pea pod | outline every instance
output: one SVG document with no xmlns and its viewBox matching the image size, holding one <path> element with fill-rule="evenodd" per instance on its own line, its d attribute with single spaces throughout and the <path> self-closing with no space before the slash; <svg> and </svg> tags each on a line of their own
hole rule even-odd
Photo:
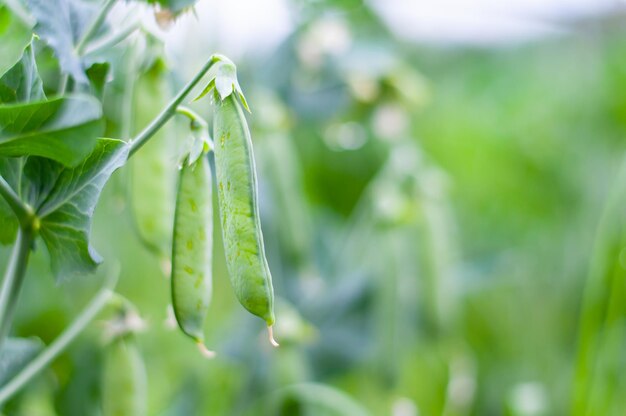
<svg viewBox="0 0 626 416">
<path fill-rule="evenodd" d="M 146 398 L 147 386 L 146 373 L 143 361 L 132 336 L 124 336 L 115 339 L 107 346 L 105 356 L 102 386 L 102 404 L 103 416 L 142 416 L 146 414 Z"/>
<path fill-rule="evenodd" d="M 161 257 L 166 257 L 170 250 L 169 243 L 171 239 L 174 194 L 175 162 L 172 156 L 175 150 L 171 125 L 166 125 L 156 133 L 154 137 L 131 159 L 131 184 L 130 195 L 133 224 L 136 232 L 144 245 Z M 142 128 L 152 120 L 166 104 L 169 94 L 166 80 L 167 68 L 162 61 L 157 60 L 149 70 L 140 76 L 135 86 L 134 111 L 134 124 L 138 130 Z"/>
<path fill-rule="evenodd" d="M 273 308 L 274 299 L 271 275 L 266 258 L 259 216 L 257 197 L 257 180 L 250 133 L 241 107 L 234 94 L 230 94 L 221 100 L 216 92 L 214 122 L 214 141 L 215 164 L 218 187 L 218 198 L 227 267 L 233 288 L 240 303 L 249 311 L 265 320 L 270 329 L 275 320 Z"/>
<path fill-rule="evenodd" d="M 180 173 L 176 203 L 173 238 L 171 288 L 172 292 L 172 304 L 177 323 L 182 331 L 197 342 L 200 347 L 204 346 L 203 324 L 208 311 L 212 293 L 212 190 L 211 171 L 206 157 L 201 157 L 191 164 L 184 163 Z M 206 355 L 213 356 L 212 352 L 202 349 Z"/>
</svg>

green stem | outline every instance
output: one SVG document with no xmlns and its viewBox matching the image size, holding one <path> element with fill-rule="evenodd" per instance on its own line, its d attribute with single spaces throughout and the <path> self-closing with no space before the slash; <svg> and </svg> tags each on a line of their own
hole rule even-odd
<svg viewBox="0 0 626 416">
<path fill-rule="evenodd" d="M 33 18 L 21 3 L 20 1 L 16 0 L 4 0 L 4 2 L 9 9 L 23 24 L 29 28 L 32 28 L 36 23 L 35 19 Z"/>
<path fill-rule="evenodd" d="M 58 90 L 58 94 L 61 95 L 65 94 L 69 81 L 69 74 L 65 73 L 63 73 L 59 82 Z"/>
<path fill-rule="evenodd" d="M 197 128 L 202 128 L 208 126 L 208 123 L 201 116 L 191 109 L 185 106 L 179 106 L 176 110 L 177 113 L 182 115 L 188 118 L 193 124 L 197 124 Z"/>
<path fill-rule="evenodd" d="M 99 52 L 104 51 L 116 45 L 121 42 L 128 37 L 128 36 L 141 27 L 141 22 L 134 22 L 118 32 L 96 44 L 93 45 L 89 48 L 85 49 L 83 55 L 95 54 Z"/>
<path fill-rule="evenodd" d="M 17 194 L 1 175 L 0 177 L 0 194 L 5 200 L 11 209 L 15 214 L 22 227 L 28 226 L 32 220 L 33 212 L 31 208 L 23 202 Z"/>
<path fill-rule="evenodd" d="M 101 289 L 98 293 L 70 326 L 66 328 L 64 332 L 13 378 L 0 389 L 0 405 L 5 402 L 23 387 L 34 377 L 51 363 L 87 326 L 96 316 L 101 309 L 105 306 L 114 293 L 108 285 Z"/>
<path fill-rule="evenodd" d="M 88 43 L 100 28 L 110 10 L 115 5 L 115 0 L 106 0 L 106 1 L 98 14 L 87 29 L 75 48 L 75 55 L 82 56 Z M 69 74 L 63 73 L 61 77 L 58 89 L 58 94 L 62 95 L 66 92 L 69 82 Z"/>
<path fill-rule="evenodd" d="M 29 229 L 20 228 L 17 236 L 17 240 L 12 253 L 9 265 L 8 265 L 0 291 L 0 347 L 8 334 L 10 329 L 15 308 L 24 277 L 31 249 L 32 242 L 34 237 L 33 232 Z"/>
<path fill-rule="evenodd" d="M 97 32 L 100 28 L 106 17 L 108 13 L 115 3 L 115 0 L 106 0 L 103 6 L 96 17 L 80 39 L 75 49 L 78 56 L 82 55 L 88 43 Z"/>
<path fill-rule="evenodd" d="M 170 102 L 152 122 L 133 139 L 130 142 L 131 147 L 129 157 L 133 155 L 138 150 L 175 114 L 179 106 L 185 98 L 211 68 L 220 60 L 219 56 L 213 55 L 203 66 L 200 70 L 194 77 Z"/>
</svg>

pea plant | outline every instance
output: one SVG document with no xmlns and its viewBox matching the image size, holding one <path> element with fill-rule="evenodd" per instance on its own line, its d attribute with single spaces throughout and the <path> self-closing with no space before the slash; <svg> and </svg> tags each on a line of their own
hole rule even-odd
<svg viewBox="0 0 626 416">
<path fill-rule="evenodd" d="M 12 322 L 32 251 L 47 248 L 51 269 L 57 281 L 68 280 L 72 275 L 93 273 L 103 260 L 90 243 L 91 220 L 104 186 L 115 171 L 124 167 L 152 138 L 164 133 L 164 125 L 177 114 L 189 119 L 194 139 L 188 143 L 180 159 L 173 222 L 165 226 L 172 230 L 171 253 L 171 303 L 179 329 L 193 340 L 208 358 L 215 354 L 205 346 L 203 324 L 211 300 L 212 280 L 213 187 L 215 182 L 228 273 L 238 301 L 249 311 L 266 321 L 271 344 L 276 345 L 271 332 L 274 322 L 272 281 L 264 249 L 257 199 L 257 181 L 251 138 L 243 109 L 250 111 L 237 78 L 235 63 L 215 53 L 138 134 L 129 138 L 127 126 L 120 129 L 120 138 L 103 137 L 108 131 L 103 109 L 107 98 L 104 87 L 116 77 L 115 62 L 109 58 L 114 47 L 139 32 L 149 42 L 152 36 L 136 22 L 117 30 L 106 24 L 115 0 L 105 0 L 101 5 L 87 0 L 28 0 L 25 7 L 17 0 L 0 5 L 0 34 L 11 33 L 0 41 L 0 189 L 0 243 L 13 245 L 0 290 L 0 406 L 13 396 L 63 351 L 107 305 L 114 311 L 104 368 L 102 397 L 104 414 L 145 414 L 145 377 L 140 356 L 133 342 L 133 334 L 140 326 L 133 303 L 114 292 L 115 272 L 62 335 L 45 347 L 32 339 L 11 337 Z M 213 141 L 209 137 L 208 122 L 183 104 L 206 78 L 205 86 L 196 99 L 211 100 L 213 107 Z M 159 21 L 166 24 L 194 4 L 188 0 L 152 0 Z M 58 69 L 56 87 L 38 71 L 38 53 L 43 49 L 51 51 Z M 214 153 L 214 181 L 208 153 Z M 135 169 L 134 177 L 151 173 Z"/>
</svg>

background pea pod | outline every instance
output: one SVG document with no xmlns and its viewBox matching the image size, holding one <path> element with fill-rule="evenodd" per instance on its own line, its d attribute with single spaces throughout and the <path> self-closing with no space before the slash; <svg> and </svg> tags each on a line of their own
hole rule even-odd
<svg viewBox="0 0 626 416">
<path fill-rule="evenodd" d="M 234 94 L 230 94 L 221 101 L 216 93 L 214 123 L 214 144 L 216 175 L 218 186 L 218 198 L 227 267 L 234 290 L 239 301 L 247 310 L 265 320 L 268 326 L 272 326 L 275 320 L 273 308 L 273 289 L 270 271 L 267 263 L 260 223 L 257 196 L 257 183 L 256 172 L 249 129 L 241 107 Z"/>
<path fill-rule="evenodd" d="M 146 414 L 147 386 L 146 372 L 143 360 L 132 336 L 126 335 L 115 339 L 106 347 L 102 385 L 102 404 L 103 416 L 142 416 Z"/>
<path fill-rule="evenodd" d="M 175 316 L 179 326 L 183 332 L 202 345 L 204 340 L 203 325 L 209 307 L 212 291 L 212 189 L 211 172 L 206 157 L 201 157 L 191 164 L 184 163 L 180 173 L 176 203 L 172 257 L 172 274 L 171 279 L 172 301 Z"/>
<path fill-rule="evenodd" d="M 173 155 L 176 149 L 172 140 L 174 137 L 172 125 L 167 125 L 157 133 L 149 143 L 133 157 L 131 164 L 131 206 L 134 227 L 143 244 L 158 255 L 166 258 L 170 250 L 173 212 L 173 207 L 176 165 Z M 145 127 L 167 102 L 169 91 L 166 78 L 167 68 L 161 60 L 157 60 L 146 72 L 139 77 L 135 87 L 135 104 L 133 120 L 136 132 Z"/>
</svg>

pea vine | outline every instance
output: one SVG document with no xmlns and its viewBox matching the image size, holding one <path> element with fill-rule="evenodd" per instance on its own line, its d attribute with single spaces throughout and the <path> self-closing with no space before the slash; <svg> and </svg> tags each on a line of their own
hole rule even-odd
<svg viewBox="0 0 626 416">
<path fill-rule="evenodd" d="M 112 344 L 127 341 L 137 329 L 128 318 L 136 315 L 133 306 L 114 292 L 118 273 L 113 273 L 72 324 L 44 349 L 39 341 L 9 337 L 17 304 L 35 242 L 42 241 L 50 255 L 50 265 L 57 282 L 74 275 L 94 272 L 102 260 L 90 243 L 92 217 L 103 188 L 114 172 L 123 167 L 177 114 L 189 119 L 189 129 L 196 137 L 183 156 L 183 166 L 180 174 L 172 253 L 172 304 L 180 329 L 197 342 L 206 355 L 212 355 L 204 346 L 202 323 L 210 301 L 211 283 L 212 178 L 206 154 L 214 150 L 218 198 L 223 229 L 227 266 L 238 299 L 246 309 L 265 320 L 270 330 L 270 340 L 275 345 L 271 332 L 274 319 L 271 277 L 265 256 L 256 200 L 256 176 L 249 131 L 242 109 L 248 106 L 237 79 L 235 64 L 222 55 L 213 55 L 142 130 L 131 139 L 104 138 L 103 89 L 112 72 L 106 53 L 142 28 L 136 21 L 116 32 L 107 26 L 107 16 L 115 4 L 114 0 L 105 0 L 96 11 L 82 0 L 62 0 L 63 6 L 43 0 L 30 0 L 26 11 L 16 1 L 0 7 L 0 14 L 13 20 L 20 43 L 0 47 L 11 63 L 0 67 L 0 242 L 14 244 L 0 289 L 0 406 L 7 401 L 56 358 L 107 305 L 112 305 L 119 325 L 111 332 Z M 58 87 L 51 98 L 45 94 L 51 89 L 44 84 L 37 67 L 35 48 L 42 43 L 53 50 L 60 68 Z M 211 74 L 199 98 L 209 93 L 214 103 L 214 143 L 209 139 L 208 122 L 184 105 L 192 92 Z M 188 8 L 193 1 L 158 1 L 160 18 L 171 19 Z M 123 355 L 125 348 L 116 351 L 117 360 L 132 359 Z M 134 415 L 142 413 L 141 404 L 133 404 L 132 411 Z M 144 32 L 145 39 L 150 39 L 150 32 Z M 197 210 L 198 203 L 206 209 Z"/>
</svg>

